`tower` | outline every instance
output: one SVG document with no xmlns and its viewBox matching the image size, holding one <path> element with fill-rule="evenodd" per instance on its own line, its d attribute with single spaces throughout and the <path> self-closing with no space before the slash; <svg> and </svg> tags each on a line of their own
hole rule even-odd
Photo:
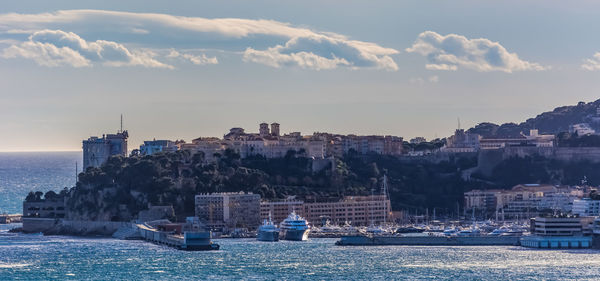
<svg viewBox="0 0 600 281">
<path fill-rule="evenodd" d="M 259 126 L 259 134 L 261 137 L 268 136 L 269 134 L 269 126 L 268 124 L 263 122 Z"/>
<path fill-rule="evenodd" d="M 276 136 L 280 136 L 280 124 L 278 123 L 272 123 L 271 126 L 271 135 Z"/>
</svg>

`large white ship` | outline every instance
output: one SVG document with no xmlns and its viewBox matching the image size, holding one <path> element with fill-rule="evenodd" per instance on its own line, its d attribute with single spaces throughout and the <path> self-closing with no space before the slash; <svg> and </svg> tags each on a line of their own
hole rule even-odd
<svg viewBox="0 0 600 281">
<path fill-rule="evenodd" d="M 293 211 L 280 225 L 281 236 L 286 240 L 297 241 L 301 241 L 308 240 L 308 235 L 310 231 L 310 227 L 305 219 L 298 215 Z"/>
</svg>

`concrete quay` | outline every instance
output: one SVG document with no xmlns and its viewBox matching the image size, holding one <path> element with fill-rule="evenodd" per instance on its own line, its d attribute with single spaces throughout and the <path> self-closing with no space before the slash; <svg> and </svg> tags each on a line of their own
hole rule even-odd
<svg viewBox="0 0 600 281">
<path fill-rule="evenodd" d="M 370 246 L 393 245 L 431 246 L 515 246 L 520 245 L 520 237 L 516 236 L 472 236 L 458 237 L 454 236 L 450 237 L 442 236 L 379 236 L 375 235 L 371 236 L 361 235 L 357 235 L 353 236 L 344 236 L 335 244 L 342 246 Z"/>
</svg>

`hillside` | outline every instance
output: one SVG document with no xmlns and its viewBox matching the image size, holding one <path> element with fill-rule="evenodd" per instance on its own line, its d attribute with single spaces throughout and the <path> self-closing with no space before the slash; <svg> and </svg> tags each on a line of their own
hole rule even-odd
<svg viewBox="0 0 600 281">
<path fill-rule="evenodd" d="M 556 134 L 568 131 L 570 125 L 580 123 L 588 123 L 596 130 L 600 130 L 600 120 L 595 121 L 593 117 L 598 117 L 597 113 L 597 109 L 600 105 L 600 100 L 588 103 L 580 102 L 577 105 L 556 107 L 553 111 L 542 113 L 519 124 L 511 123 L 507 123 L 499 125 L 493 123 L 485 122 L 481 123 L 467 131 L 478 134 L 485 138 L 496 138 L 515 137 L 519 136 L 521 132 L 526 133 L 531 129 L 538 129 L 541 134 Z"/>
</svg>

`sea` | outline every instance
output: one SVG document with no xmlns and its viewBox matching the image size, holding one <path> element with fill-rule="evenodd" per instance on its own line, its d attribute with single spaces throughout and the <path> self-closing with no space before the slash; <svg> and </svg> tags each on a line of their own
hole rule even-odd
<svg viewBox="0 0 600 281">
<path fill-rule="evenodd" d="M 127 241 L 97 237 L 47 236 L 39 234 L 24 234 L 7 232 L 20 224 L 0 225 L 0 280 L 600 280 L 600 250 L 539 250 L 510 246 L 470 246 L 466 247 L 420 246 L 373 246 L 355 247 L 334 245 L 336 239 L 313 239 L 303 242 L 282 241 L 278 242 L 260 242 L 253 239 L 214 239 L 221 247 L 219 251 L 197 252 L 188 252 L 140 241 Z M 81 162 L 81 153 L 0 153 L 0 212 L 19 213 L 24 196 L 30 191 L 60 190 L 66 186 L 73 186 L 75 179 L 75 161 Z"/>
</svg>

